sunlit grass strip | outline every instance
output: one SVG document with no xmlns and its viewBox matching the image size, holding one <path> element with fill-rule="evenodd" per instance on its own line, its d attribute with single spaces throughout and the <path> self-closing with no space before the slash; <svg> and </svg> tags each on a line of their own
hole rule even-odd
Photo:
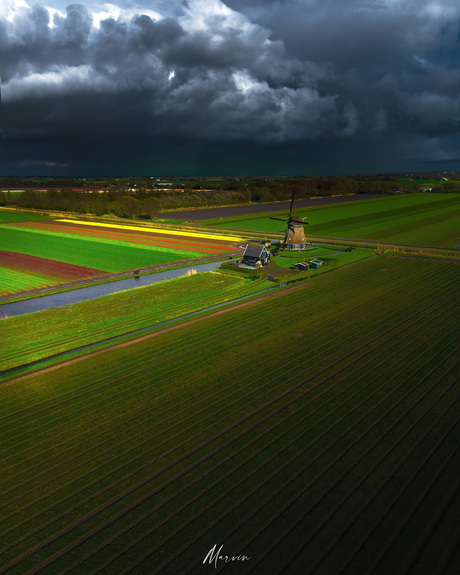
<svg viewBox="0 0 460 575">
<path fill-rule="evenodd" d="M 213 272 L 209 272 L 175 279 L 136 289 L 118 293 L 66 307 L 10 318 L 1 324 L 4 343 L 0 357 L 0 369 L 6 369 L 80 346 L 92 343 L 194 312 L 213 305 L 248 295 L 272 286 L 267 280 L 253 281 L 249 278 L 229 276 Z"/>
<path fill-rule="evenodd" d="M 70 234 L 55 234 L 45 233 L 23 227 L 7 226 L 0 226 L 0 243 L 5 250 L 50 259 L 58 257 L 61 262 L 87 267 L 109 272 L 116 272 L 141 267 L 174 262 L 179 260 L 190 259 L 196 257 L 195 252 L 175 250 L 156 249 L 150 246 L 141 246 L 127 242 L 110 242 L 84 236 L 77 236 Z M 198 252 L 200 256 L 205 256 L 205 253 Z"/>
<path fill-rule="evenodd" d="M 22 212 L 18 211 L 14 208 L 0 207 L 0 224 L 14 222 L 32 221 L 43 220 L 49 220 L 51 216 L 47 216 L 39 214 L 26 212 Z"/>
<path fill-rule="evenodd" d="M 0 270 L 0 294 L 2 295 L 30 289 L 43 287 L 55 283 L 55 279 L 35 273 L 29 273 L 16 270 L 13 270 L 2 267 Z"/>
<path fill-rule="evenodd" d="M 88 236 L 75 235 L 71 233 L 61 232 L 57 232 L 46 230 L 42 230 L 34 228 L 9 226 L 10 229 L 47 236 L 65 237 L 75 241 L 90 242 L 92 243 L 97 242 L 115 246 L 128 247 L 138 250 L 144 250 L 165 253 L 173 253 L 185 256 L 188 258 L 199 257 L 205 255 L 203 252 L 184 249 L 169 248 L 144 244 L 139 244 L 132 242 L 107 238 L 96 238 Z"/>
<path fill-rule="evenodd" d="M 179 230 L 157 229 L 151 229 L 142 227 L 100 223 L 96 222 L 91 222 L 76 220 L 62 219 L 58 219 L 54 221 L 78 224 L 81 225 L 96 226 L 126 230 L 140 231 L 159 234 L 158 233 L 170 235 L 178 235 L 186 237 L 194 237 L 232 242 L 233 241 L 242 241 L 242 236 L 230 236 L 214 234 L 209 234 Z"/>
</svg>

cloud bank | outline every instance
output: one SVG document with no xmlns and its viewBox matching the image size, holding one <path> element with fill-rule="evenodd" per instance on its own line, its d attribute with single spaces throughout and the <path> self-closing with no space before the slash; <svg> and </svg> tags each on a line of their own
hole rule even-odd
<svg viewBox="0 0 460 575">
<path fill-rule="evenodd" d="M 460 5 L 424 0 L 352 0 L 344 4 L 327 0 L 226 0 L 200 0 L 69 4 L 59 1 L 29 4 L 26 0 L 6 0 L 0 9 L 0 48 L 2 52 L 2 172 L 19 173 L 25 166 L 63 166 L 72 173 L 223 173 L 306 173 L 418 169 L 429 169 L 430 162 L 452 163 L 459 145 L 459 37 Z"/>
</svg>

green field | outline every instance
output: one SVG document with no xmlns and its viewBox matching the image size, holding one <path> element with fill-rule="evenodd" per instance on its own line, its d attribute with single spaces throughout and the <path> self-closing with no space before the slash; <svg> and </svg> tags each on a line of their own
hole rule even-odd
<svg viewBox="0 0 460 575">
<path fill-rule="evenodd" d="M 55 282 L 49 277 L 36 273 L 29 273 L 8 269 L 4 267 L 0 267 L 0 294 L 13 294 L 24 290 L 37 289 L 42 287 L 51 285 Z"/>
<path fill-rule="evenodd" d="M 0 223 L 12 223 L 17 222 L 30 221 L 45 220 L 50 219 L 50 217 L 30 212 L 23 212 L 9 209 L 5 209 L 0 207 Z"/>
<path fill-rule="evenodd" d="M 305 209 L 294 209 L 294 215 L 308 219 L 309 225 L 304 227 L 308 236 L 327 236 L 343 238 L 363 238 L 371 240 L 450 247 L 460 242 L 460 194 L 440 194 L 395 195 L 375 200 L 370 200 Z M 269 215 L 280 217 L 287 217 L 284 211 L 250 218 L 242 217 L 208 221 L 207 224 L 233 229 L 253 231 L 283 232 L 286 226 L 281 222 L 269 219 Z"/>
<path fill-rule="evenodd" d="M 451 262 L 389 256 L 379 256 L 285 290 L 273 292 L 258 301 L 183 324 L 136 343 L 108 350 L 59 368 L 1 382 L 0 413 L 2 460 L 0 534 L 0 574 L 84 574 L 187 575 L 214 571 L 214 565 L 202 565 L 205 556 L 216 543 L 228 555 L 246 554 L 251 560 L 228 565 L 228 573 L 284 575 L 365 575 L 459 573 L 460 561 L 458 549 L 460 394 L 458 387 L 459 264 Z"/>
<path fill-rule="evenodd" d="M 14 252 L 41 257 L 109 272 L 114 272 L 189 259 L 206 255 L 202 253 L 183 250 L 169 250 L 165 248 L 137 244 L 121 241 L 60 233 L 25 228 L 8 225 L 9 226 L 0 226 L 0 245 L 2 250 Z"/>
<path fill-rule="evenodd" d="M 272 286 L 267 280 L 252 281 L 249 277 L 224 275 L 218 272 L 197 274 L 123 292 L 68 306 L 1 320 L 2 342 L 2 353 L 0 357 L 0 371 L 21 365 L 65 351 L 149 326 L 223 302 L 248 295 Z"/>
<path fill-rule="evenodd" d="M 272 258 L 272 261 L 281 267 L 288 269 L 292 269 L 295 263 L 304 262 L 308 263 L 312 259 L 320 259 L 323 263 L 323 267 L 317 270 L 309 269 L 310 274 L 317 275 L 325 272 L 337 267 L 353 263 L 362 259 L 370 257 L 374 254 L 374 251 L 366 248 L 358 248 L 350 252 L 346 252 L 344 246 L 328 246 L 322 244 L 312 249 L 296 251 L 284 250 L 280 251 L 278 255 Z"/>
</svg>

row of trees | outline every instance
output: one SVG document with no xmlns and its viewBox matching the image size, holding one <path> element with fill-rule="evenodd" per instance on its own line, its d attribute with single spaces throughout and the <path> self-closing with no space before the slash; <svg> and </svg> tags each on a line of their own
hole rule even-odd
<svg viewBox="0 0 460 575">
<path fill-rule="evenodd" d="M 103 215 L 112 213 L 120 217 L 132 218 L 141 216 L 153 219 L 159 214 L 161 207 L 159 200 L 155 197 L 149 196 L 140 199 L 133 196 L 114 195 L 106 192 L 100 193 L 85 192 L 62 189 L 61 191 L 55 190 L 50 190 L 43 192 L 28 190 L 21 193 L 3 193 L 0 197 L 0 205 L 15 205 L 19 207 L 45 210 Z"/>
<path fill-rule="evenodd" d="M 161 211 L 182 208 L 244 204 L 252 201 L 267 202 L 289 200 L 294 191 L 298 199 L 314 196 L 329 196 L 339 194 L 367 193 L 390 194 L 400 191 L 407 193 L 418 193 L 422 187 L 419 183 L 411 182 L 400 184 L 394 181 L 368 180 L 356 180 L 349 178 L 297 178 L 295 179 L 263 179 L 246 182 L 231 182 L 231 189 L 223 190 L 196 190 L 186 187 L 184 192 L 172 191 L 150 190 L 144 186 L 139 186 L 134 192 L 111 187 L 101 192 L 78 190 L 65 186 L 60 189 L 50 189 L 46 191 L 27 190 L 21 193 L 0 192 L 0 205 L 15 205 L 19 207 L 100 215 L 112 213 L 120 217 L 142 217 L 154 219 Z M 439 182 L 432 191 L 460 192 L 460 182 Z"/>
</svg>

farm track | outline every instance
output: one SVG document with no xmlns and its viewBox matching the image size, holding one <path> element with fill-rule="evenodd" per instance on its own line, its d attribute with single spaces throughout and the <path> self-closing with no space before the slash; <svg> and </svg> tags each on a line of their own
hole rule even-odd
<svg viewBox="0 0 460 575">
<path fill-rule="evenodd" d="M 400 306 L 395 306 L 394 302 L 382 302 L 379 316 L 371 324 L 368 317 L 370 303 L 362 309 L 362 316 L 357 312 L 345 329 L 338 329 L 320 337 L 323 325 L 325 328 L 330 323 L 330 315 L 325 314 L 324 321 L 320 321 L 315 332 L 315 362 L 317 357 L 318 370 L 310 377 L 299 382 L 299 375 L 308 367 L 312 357 L 304 357 L 303 365 L 290 364 L 290 371 L 283 364 L 257 372 L 256 386 L 254 381 L 254 372 L 246 375 L 242 373 L 237 388 L 223 395 L 222 391 L 226 389 L 226 381 L 213 387 L 213 396 L 217 400 L 211 404 L 212 398 L 207 394 L 201 401 L 203 415 L 210 414 L 200 421 L 199 433 L 191 436 L 192 426 L 188 428 L 181 424 L 181 421 L 193 423 L 194 415 L 200 411 L 191 410 L 185 419 L 180 410 L 180 398 L 183 396 L 183 406 L 201 394 L 206 394 L 208 388 L 202 384 L 203 374 L 196 376 L 195 384 L 203 386 L 191 396 L 186 388 L 173 398 L 176 403 L 176 417 L 172 420 L 177 429 L 176 435 L 171 434 L 170 428 L 164 433 L 163 448 L 157 442 L 161 438 L 161 428 L 171 413 L 174 412 L 174 405 L 167 400 L 167 390 L 161 390 L 165 399 L 162 409 L 161 404 L 156 405 L 157 411 L 155 413 L 159 435 L 152 435 L 146 440 L 146 448 L 150 440 L 152 446 L 148 451 L 136 442 L 139 436 L 131 432 L 138 427 L 142 434 L 142 424 L 138 421 L 132 427 L 129 421 L 135 422 L 140 413 L 133 407 L 131 417 L 125 420 L 124 433 L 129 437 L 126 440 L 127 447 L 131 441 L 137 446 L 126 453 L 137 450 L 137 454 L 124 461 L 125 468 L 134 467 L 130 475 L 124 475 L 111 487 L 105 481 L 112 474 L 120 473 L 122 467 L 113 467 L 117 460 L 107 460 L 107 467 L 112 467 L 110 475 L 93 476 L 95 486 L 98 482 L 113 490 L 106 493 L 113 498 L 108 500 L 104 497 L 101 503 L 100 495 L 107 492 L 90 493 L 90 499 L 79 501 L 79 505 L 70 507 L 71 498 L 75 498 L 78 492 L 71 489 L 66 499 L 61 500 L 61 507 L 79 519 L 63 520 L 67 515 L 56 517 L 54 512 L 51 515 L 53 522 L 48 527 L 58 520 L 54 533 L 47 528 L 48 535 L 33 539 L 30 542 L 23 538 L 20 545 L 22 552 L 18 549 L 19 555 L 10 559 L 10 566 L 24 562 L 23 567 L 30 569 L 23 572 L 38 572 L 43 569 L 58 569 L 56 572 L 62 572 L 63 564 L 59 562 L 61 557 L 75 558 L 72 561 L 76 569 L 88 559 L 89 565 L 85 565 L 85 573 L 94 561 L 94 550 L 103 550 L 108 553 L 106 559 L 94 564 L 93 570 L 98 571 L 98 565 L 109 565 L 116 560 L 115 552 L 110 550 L 110 542 L 115 536 L 102 536 L 105 528 L 109 534 L 114 522 L 127 522 L 117 529 L 117 538 L 125 534 L 132 536 L 132 542 L 123 546 L 125 552 L 144 541 L 140 538 L 143 532 L 147 538 L 149 533 L 145 534 L 145 526 L 139 535 L 139 527 L 145 519 L 151 519 L 151 514 L 158 510 L 154 506 L 153 511 L 145 510 L 133 523 L 128 514 L 138 509 L 141 505 L 147 505 L 154 496 L 165 491 L 166 493 L 177 483 L 176 495 L 173 492 L 170 499 L 165 499 L 161 505 L 171 504 L 176 496 L 183 496 L 189 483 L 180 488 L 182 478 L 192 476 L 193 482 L 191 485 L 200 485 L 209 473 L 214 473 L 223 466 L 222 475 L 216 478 L 210 489 L 225 481 L 233 474 L 225 466 L 245 449 L 252 448 L 256 441 L 264 441 L 265 436 L 289 423 L 289 429 L 284 429 L 284 434 L 271 439 L 267 447 L 262 446 L 253 455 L 262 458 L 264 453 L 273 448 L 273 444 L 299 426 L 302 427 L 303 417 L 301 416 L 308 404 L 297 404 L 305 399 L 313 391 L 321 389 L 324 392 L 325 381 L 331 381 L 331 390 L 335 390 L 338 398 L 341 393 L 347 393 L 351 386 L 356 385 L 362 378 L 370 378 L 371 370 L 384 365 L 389 356 L 397 358 L 402 342 L 410 352 L 413 338 L 417 330 L 423 331 L 429 328 L 435 336 L 428 349 L 433 349 L 450 338 L 449 327 L 454 329 L 453 319 L 446 322 L 445 317 L 454 317 L 455 303 L 453 289 L 456 269 L 453 268 L 443 278 L 446 281 L 441 287 L 418 294 L 418 302 L 413 302 L 404 314 Z M 43 434 L 46 434 L 46 426 L 53 422 L 53 426 L 59 419 L 61 413 L 64 425 L 62 435 L 65 436 L 66 404 L 61 402 L 71 402 L 76 409 L 72 411 L 72 418 L 77 422 L 79 418 L 78 401 L 81 399 L 81 414 L 84 414 L 86 404 L 83 398 L 93 393 L 96 400 L 96 394 L 110 387 L 110 398 L 101 399 L 101 408 L 111 413 L 117 413 L 117 393 L 121 400 L 129 389 L 140 404 L 149 394 L 149 389 L 145 389 L 145 378 L 153 366 L 158 367 L 158 358 L 161 358 L 165 348 L 170 355 L 163 358 L 164 372 L 155 370 L 155 377 L 160 381 L 168 369 L 171 372 L 171 364 L 167 362 L 174 357 L 177 360 L 170 378 L 179 378 L 184 362 L 191 353 L 195 353 L 196 359 L 191 362 L 190 368 L 200 366 L 199 349 L 211 349 L 224 324 L 228 329 L 227 339 L 220 336 L 222 346 L 227 340 L 243 342 L 249 334 L 253 334 L 255 327 L 269 311 L 274 326 L 279 325 L 281 330 L 286 317 L 292 317 L 292 313 L 301 305 L 302 295 L 310 291 L 311 286 L 292 292 L 290 300 L 276 297 L 267 298 L 265 307 L 252 305 L 244 310 L 247 323 L 242 322 L 240 317 L 232 322 L 228 313 L 217 316 L 204 338 L 203 333 L 197 333 L 194 339 L 187 338 L 188 347 L 181 349 L 184 339 L 178 339 L 176 348 L 167 347 L 170 340 L 156 350 L 151 362 L 141 370 L 134 365 L 127 368 L 133 370 L 129 376 L 129 370 L 120 374 L 119 381 L 111 379 L 110 373 L 106 380 L 89 380 L 87 392 L 81 386 L 68 391 L 68 398 L 59 400 L 59 396 L 48 403 L 36 402 L 35 405 L 18 411 L 15 416 L 11 411 L 8 413 L 8 406 L 5 406 L 4 432 L 8 432 L 9 422 L 22 417 L 23 432 L 35 435 L 41 428 Z M 173 523 L 186 512 L 189 503 L 176 503 L 160 526 L 168 529 L 159 541 L 166 542 L 169 537 L 180 535 L 181 531 Z M 106 433 L 105 442 L 110 442 L 110 435 L 116 427 L 116 421 L 109 421 L 110 427 L 104 428 L 105 423 L 101 423 L 100 435 L 95 435 L 94 450 L 105 444 L 100 441 Z M 424 353 L 427 353 L 422 368 L 431 358 L 423 341 L 418 340 L 412 351 L 415 354 L 413 362 L 417 365 Z M 48 547 L 55 550 L 48 559 L 45 559 L 35 567 L 26 558 Z M 38 471 L 46 460 L 46 441 L 42 455 L 29 449 L 32 456 L 25 461 L 30 465 L 36 460 Z M 346 282 L 342 285 L 337 281 L 334 292 L 328 294 L 316 294 L 316 303 L 338 297 Z M 293 342 L 290 358 L 305 351 L 305 342 L 300 337 Z M 90 538 L 94 538 L 95 542 L 82 557 L 81 553 L 71 555 L 78 545 L 89 544 Z M 62 539 L 64 547 L 59 548 L 54 543 L 58 543 L 61 537 L 76 532 L 75 542 L 65 545 L 65 538 Z M 91 424 L 85 433 L 92 433 L 98 428 L 92 426 L 91 421 L 97 421 L 97 405 L 94 403 L 95 417 L 88 422 Z M 343 418 L 340 421 L 334 421 L 334 412 L 325 413 L 324 418 L 332 417 L 332 426 L 327 433 L 342 422 Z M 365 288 L 366 274 L 363 271 L 360 283 L 353 284 L 352 289 Z M 38 414 L 52 418 L 48 421 L 44 418 L 37 428 L 34 427 L 34 420 Z M 78 435 L 69 440 L 69 452 L 80 443 Z M 363 324 L 362 329 L 359 329 L 360 341 L 364 338 L 370 340 L 356 347 L 356 331 Z M 34 468 L 24 469 L 24 485 L 26 485 L 27 474 L 34 476 Z M 30 505 L 33 505 L 33 487 L 30 488 L 30 493 L 23 493 L 26 502 L 32 496 Z M 194 502 L 206 496 L 208 489 L 194 495 Z M 81 488 L 88 487 L 87 476 L 77 478 L 76 481 L 83 482 Z M 325 408 L 330 402 L 337 401 L 337 398 L 331 398 L 317 408 L 318 411 Z M 307 384 L 313 382 L 323 373 L 325 381 L 321 380 L 311 388 Z M 53 467 L 43 471 L 39 479 L 45 478 L 48 471 L 53 478 Z M 139 460 L 147 459 L 143 464 L 146 473 L 140 474 Z M 354 374 L 353 384 L 345 386 L 345 379 Z M 86 504 L 98 498 L 99 506 L 95 508 Z M 50 512 L 53 509 L 49 504 L 43 505 L 43 513 Z M 9 549 L 14 550 L 19 538 L 13 538 Z M 399 277 L 386 280 L 389 284 L 397 285 Z M 9 440 L 15 445 L 19 436 L 9 435 Z M 127 485 L 121 493 L 116 486 L 122 482 Z M 39 534 L 44 525 L 39 522 L 34 533 Z M 161 469 L 157 469 L 158 455 L 164 462 Z M 14 453 L 11 452 L 11 471 L 14 471 Z M 23 532 L 27 522 L 15 526 Z M 358 387 L 350 398 L 349 402 L 361 391 Z M 246 458 L 242 465 L 250 464 L 252 456 Z M 153 472 L 147 468 L 155 462 L 156 471 Z M 212 502 L 200 508 L 212 510 Z M 423 278 L 424 272 L 414 273 L 414 277 Z M 330 345 L 330 336 L 334 335 L 336 344 Z M 367 401 L 367 398 L 354 408 L 359 409 Z M 334 378 L 346 373 L 334 385 Z M 362 417 L 366 418 L 371 411 L 363 411 Z M 149 554 L 141 554 L 144 561 L 149 559 Z M 197 444 L 201 435 L 209 437 Z M 242 448 L 238 441 L 248 439 Z M 60 457 L 67 458 L 66 451 L 60 452 Z M 163 483 L 158 483 L 157 478 L 164 475 Z M 259 394 L 264 388 L 267 390 L 265 397 Z M 152 355 L 151 347 L 143 353 Z M 69 489 L 72 484 L 65 484 L 62 489 Z M 142 354 L 135 359 L 140 363 L 142 362 Z M 168 452 L 160 451 L 172 444 Z M 224 492 L 222 497 L 227 497 L 232 491 Z M 325 454 L 333 447 L 323 448 Z M 241 425 L 242 430 L 236 435 L 234 434 Z M 69 473 L 72 466 L 72 459 L 69 461 Z M 131 530 L 138 529 L 138 532 L 131 535 Z M 48 435 L 56 432 L 54 426 Z M 91 450 L 85 450 L 91 459 Z M 28 504 L 22 509 L 30 511 Z M 32 522 L 34 515 L 27 514 Z M 256 438 L 251 438 L 252 433 L 257 433 Z M 278 454 L 283 452 L 283 447 L 278 449 Z M 319 442 L 325 436 L 326 432 L 318 439 Z M 395 331 L 395 323 L 401 326 Z M 126 457 L 126 454 L 118 454 L 118 457 Z M 84 507 L 77 513 L 81 503 Z M 254 419 L 250 428 L 247 424 Z M 216 368 L 210 368 L 210 375 Z M 121 421 L 126 414 L 120 414 Z M 344 338 L 348 332 L 348 342 Z M 236 398 L 232 404 L 230 397 Z M 141 413 L 148 415 L 147 409 Z M 253 487 L 257 491 L 259 483 Z M 201 525 L 208 523 L 202 519 Z M 200 471 L 202 465 L 207 469 Z M 195 327 L 200 323 L 192 322 Z M 182 538 L 190 543 L 191 539 Z M 15 505 L 21 500 L 15 499 Z M 68 525 L 59 529 L 59 525 Z M 130 564 L 135 565 L 131 557 Z M 291 418 L 298 416 L 298 421 Z M 363 438 L 368 433 L 364 430 Z M 193 533 L 202 532 L 194 529 Z M 194 383 L 192 378 L 190 390 Z M 379 334 L 372 339 L 371 335 Z M 23 549 L 29 545 L 29 550 Z M 192 403 L 198 408 L 199 404 Z M 281 305 L 286 309 L 279 309 Z M 172 522 L 171 527 L 166 524 Z M 222 430 L 223 425 L 228 427 Z M 243 396 L 238 400 L 238 395 Z M 41 515 L 36 515 L 37 520 Z M 386 331 L 383 328 L 389 326 Z M 312 403 L 316 398 L 310 400 Z M 113 369 L 116 373 L 116 366 Z M 180 522 L 183 526 L 183 519 Z"/>
</svg>

